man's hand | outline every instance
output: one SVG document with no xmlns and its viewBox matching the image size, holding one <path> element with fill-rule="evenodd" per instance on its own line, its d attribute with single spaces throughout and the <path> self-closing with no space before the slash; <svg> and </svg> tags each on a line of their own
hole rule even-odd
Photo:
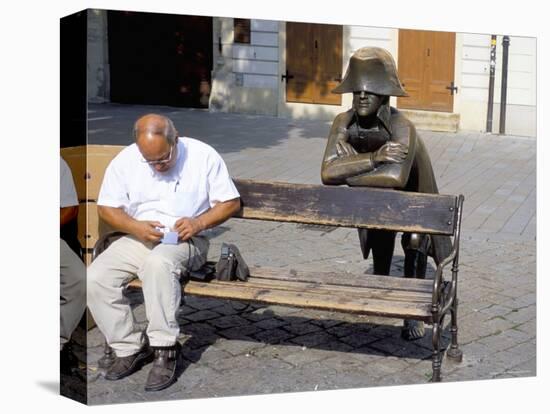
<svg viewBox="0 0 550 414">
<path fill-rule="evenodd" d="M 133 235 L 143 242 L 158 242 L 162 238 L 164 234 L 155 228 L 158 227 L 162 228 L 164 227 L 160 222 L 156 221 L 136 221 L 135 226 L 132 232 Z"/>
<path fill-rule="evenodd" d="M 189 239 L 201 231 L 205 229 L 205 227 L 202 222 L 200 218 L 193 218 L 183 217 L 176 221 L 174 227 L 175 231 L 179 233 L 178 234 L 180 240 L 185 241 Z"/>
<path fill-rule="evenodd" d="M 406 158 L 408 153 L 408 147 L 403 144 L 395 142 L 388 142 L 381 147 L 373 153 L 373 161 L 377 163 L 387 162 L 392 163 L 399 163 L 403 162 Z"/>
</svg>

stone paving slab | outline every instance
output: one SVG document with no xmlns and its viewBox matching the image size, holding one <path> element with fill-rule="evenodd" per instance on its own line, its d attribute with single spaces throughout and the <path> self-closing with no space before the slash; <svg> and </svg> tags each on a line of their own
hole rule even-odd
<svg viewBox="0 0 550 414">
<path fill-rule="evenodd" d="M 88 333 L 89 402 L 93 404 L 242 395 L 426 383 L 431 375 L 431 328 L 427 326 L 427 337 L 411 343 L 400 340 L 400 320 L 273 306 L 248 305 L 238 302 L 187 297 L 179 315 L 185 368 L 177 383 L 168 389 L 157 393 L 144 393 L 143 388 L 149 367 L 125 379 L 114 382 L 106 381 L 96 363 L 103 350 L 101 333 L 95 328 Z M 536 375 L 536 234 L 535 139 L 468 133 L 451 134 L 420 131 L 428 147 L 441 193 L 463 193 L 466 197 L 461 248 L 461 266 L 459 276 L 459 341 L 465 359 L 459 364 L 444 359 L 442 369 L 443 381 L 525 377 Z M 229 114 L 213 114 L 203 111 L 156 107 L 90 104 L 90 139 L 90 143 L 129 144 L 131 125 L 138 115 L 153 111 L 171 116 L 182 133 L 208 142 L 221 153 L 234 177 L 310 183 L 319 183 L 320 164 L 329 123 Z M 333 229 L 287 223 L 249 222 L 232 219 L 218 228 L 211 242 L 210 259 L 216 260 L 222 242 L 236 242 L 249 264 L 277 267 L 282 269 L 337 270 L 361 274 L 372 271 L 372 260 L 362 260 L 355 230 Z M 403 270 L 403 251 L 397 242 L 391 275 L 400 276 Z M 143 305 L 135 303 L 137 321 L 144 326 L 146 322 Z M 427 277 L 433 278 L 434 266 L 430 262 Z M 449 332 L 444 332 L 444 343 L 449 344 Z"/>
</svg>

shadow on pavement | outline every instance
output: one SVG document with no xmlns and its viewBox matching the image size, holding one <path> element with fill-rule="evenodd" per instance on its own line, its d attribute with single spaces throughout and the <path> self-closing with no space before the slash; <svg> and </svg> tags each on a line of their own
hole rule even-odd
<svg viewBox="0 0 550 414">
<path fill-rule="evenodd" d="M 214 113 L 203 110 L 157 106 L 104 104 L 90 104 L 88 116 L 88 144 L 117 145 L 128 145 L 133 143 L 132 132 L 133 125 L 138 117 L 150 112 L 154 112 L 167 116 L 173 120 L 180 136 L 189 136 L 210 144 L 220 153 L 238 152 L 245 149 L 249 150 L 254 149 L 275 147 L 291 138 L 327 138 L 330 126 L 330 122 L 320 120 L 316 121 L 283 119 L 274 117 L 247 115 L 227 113 Z"/>
</svg>

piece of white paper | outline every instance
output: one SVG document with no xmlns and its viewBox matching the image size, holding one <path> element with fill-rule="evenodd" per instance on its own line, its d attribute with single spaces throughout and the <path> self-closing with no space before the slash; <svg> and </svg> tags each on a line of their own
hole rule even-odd
<svg viewBox="0 0 550 414">
<path fill-rule="evenodd" d="M 161 243 L 168 244 L 178 244 L 178 234 L 177 232 L 173 232 L 169 231 L 171 232 L 166 232 L 165 231 L 164 236 L 161 240 Z"/>
</svg>

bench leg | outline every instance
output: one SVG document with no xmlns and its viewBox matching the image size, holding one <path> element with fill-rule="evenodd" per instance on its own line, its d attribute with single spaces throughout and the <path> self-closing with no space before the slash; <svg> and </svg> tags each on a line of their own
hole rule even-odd
<svg viewBox="0 0 550 414">
<path fill-rule="evenodd" d="M 440 347 L 440 340 L 441 334 L 440 330 L 442 321 L 438 320 L 434 321 L 432 335 L 433 354 L 432 355 L 432 377 L 431 382 L 441 382 L 441 367 L 442 361 Z"/>
<path fill-rule="evenodd" d="M 451 345 L 447 352 L 447 358 L 454 362 L 458 363 L 462 362 L 463 355 L 461 351 L 458 346 L 458 335 L 457 316 L 458 300 L 455 295 L 453 307 L 452 305 L 451 309 L 451 330 L 450 328 L 451 336 Z"/>
</svg>

